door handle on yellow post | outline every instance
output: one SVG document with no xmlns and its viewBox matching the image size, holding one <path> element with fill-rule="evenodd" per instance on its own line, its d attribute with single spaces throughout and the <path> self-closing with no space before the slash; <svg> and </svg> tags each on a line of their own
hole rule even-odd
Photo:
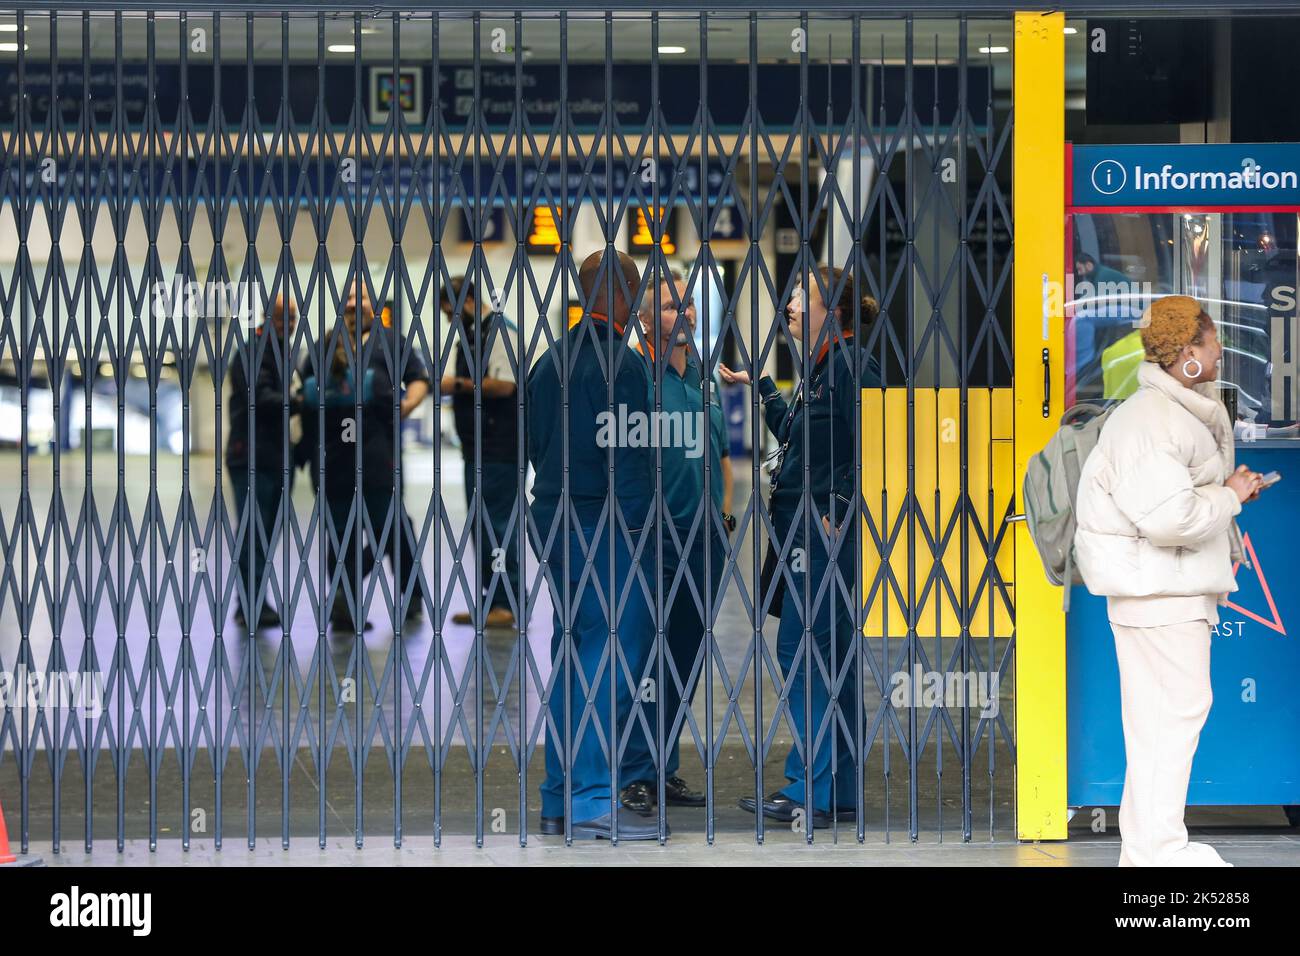
<svg viewBox="0 0 1300 956">
<path fill-rule="evenodd" d="M 1043 392 L 1042 415 L 1045 418 L 1050 417 L 1051 382 L 1050 361 L 1050 353 L 1047 347 L 1042 349 L 1041 357 L 1043 368 Z"/>
</svg>

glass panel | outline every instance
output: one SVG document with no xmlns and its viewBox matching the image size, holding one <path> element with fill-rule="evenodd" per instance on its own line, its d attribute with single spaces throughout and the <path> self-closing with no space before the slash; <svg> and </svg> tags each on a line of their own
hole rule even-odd
<svg viewBox="0 0 1300 956">
<path fill-rule="evenodd" d="M 1227 213 L 1088 214 L 1072 216 L 1073 284 L 1067 295 L 1067 339 L 1074 343 L 1069 383 L 1074 401 L 1125 398 L 1136 389 L 1136 370 L 1143 359 L 1139 323 L 1142 312 L 1154 298 L 1173 293 L 1200 298 L 1217 325 L 1226 349 L 1220 371 L 1225 400 L 1237 421 L 1238 436 L 1246 440 L 1300 437 L 1297 415 L 1300 404 L 1300 378 L 1297 374 L 1296 341 L 1300 317 L 1297 313 L 1297 218 L 1294 212 L 1239 212 Z"/>
<path fill-rule="evenodd" d="M 1067 295 L 1067 341 L 1073 340 L 1074 360 L 1067 372 L 1067 390 L 1072 384 L 1075 401 L 1124 398 L 1136 388 L 1136 364 L 1142 360 L 1137 324 L 1152 296 L 1174 293 L 1178 275 L 1175 265 L 1178 243 L 1172 214 L 1115 214 L 1072 216 L 1073 284 Z"/>
<path fill-rule="evenodd" d="M 1300 394 L 1296 365 L 1296 337 L 1300 320 L 1296 308 L 1297 266 L 1297 214 L 1289 213 L 1235 213 L 1212 218 L 1222 220 L 1219 229 L 1221 303 L 1210 302 L 1209 309 L 1216 319 L 1225 348 L 1221 371 L 1221 380 L 1235 387 L 1239 437 L 1297 438 L 1297 398 Z M 1194 230 L 1200 223 L 1192 219 L 1187 225 Z"/>
</svg>

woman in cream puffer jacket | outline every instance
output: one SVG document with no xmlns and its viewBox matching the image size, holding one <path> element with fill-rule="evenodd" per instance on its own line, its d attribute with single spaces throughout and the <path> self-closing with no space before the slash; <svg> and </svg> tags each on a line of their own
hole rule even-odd
<svg viewBox="0 0 1300 956">
<path fill-rule="evenodd" d="M 1224 484 L 1234 470 L 1233 429 L 1214 385 L 1186 386 L 1149 360 L 1138 369 L 1139 390 L 1111 413 L 1096 447 L 1087 459 L 1080 478 L 1075 545 L 1078 564 L 1091 592 L 1109 597 L 1140 597 L 1165 595 L 1216 597 L 1236 590 L 1231 554 L 1233 519 L 1242 509 L 1237 493 Z"/>
<path fill-rule="evenodd" d="M 1142 318 L 1146 360 L 1139 370 L 1139 390 L 1112 412 L 1082 470 L 1077 496 L 1075 550 L 1078 566 L 1090 592 L 1106 597 L 1119 665 L 1127 768 L 1119 819 L 1122 841 L 1120 865 L 1227 865 L 1208 844 L 1189 843 L 1183 818 L 1192 760 L 1211 702 L 1209 658 L 1211 627 L 1218 623 L 1217 606 L 1235 588 L 1234 561 L 1241 560 L 1235 517 L 1258 493 L 1260 475 L 1234 466 L 1233 428 L 1214 384 L 1222 351 L 1213 322 L 1193 298 L 1172 295 L 1156 301 Z"/>
</svg>

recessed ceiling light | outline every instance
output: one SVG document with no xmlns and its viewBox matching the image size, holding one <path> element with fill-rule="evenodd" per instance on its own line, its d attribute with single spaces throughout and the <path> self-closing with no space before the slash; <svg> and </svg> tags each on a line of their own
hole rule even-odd
<svg viewBox="0 0 1300 956">
<path fill-rule="evenodd" d="M 905 57 L 862 57 L 859 62 L 863 64 L 878 66 L 905 66 L 910 63 L 914 66 L 957 65 L 958 59 L 954 57 L 913 57 L 909 60 Z M 737 62 L 749 62 L 746 60 L 741 60 Z"/>
<path fill-rule="evenodd" d="M 372 35 L 377 34 L 381 32 L 378 28 L 372 27 L 362 27 L 359 32 L 363 35 Z"/>
<path fill-rule="evenodd" d="M 661 45 L 657 48 L 659 54 L 666 55 L 677 55 L 686 53 L 686 48 L 681 46 Z"/>
<path fill-rule="evenodd" d="M 0 52 L 18 52 L 18 44 L 15 42 L 4 42 L 0 44 Z M 30 44 L 24 44 L 22 49 L 26 50 L 30 49 Z"/>
<path fill-rule="evenodd" d="M 18 32 L 18 25 L 15 23 L 0 23 L 0 32 L 10 33 L 14 33 Z"/>
<path fill-rule="evenodd" d="M 332 53 L 348 54 L 355 53 L 355 44 L 332 44 L 327 47 L 328 51 Z"/>
<path fill-rule="evenodd" d="M 1074 35 L 1078 33 L 1077 28 L 1067 26 L 1064 29 L 1064 35 Z"/>
<path fill-rule="evenodd" d="M 987 47 L 980 47 L 978 52 L 982 54 L 1004 54 L 1009 52 L 1009 48 L 1005 46 L 995 46 Z"/>
</svg>

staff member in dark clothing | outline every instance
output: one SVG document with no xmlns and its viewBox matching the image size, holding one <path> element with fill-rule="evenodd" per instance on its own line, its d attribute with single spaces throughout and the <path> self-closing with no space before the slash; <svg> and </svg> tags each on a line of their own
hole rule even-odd
<svg viewBox="0 0 1300 956">
<path fill-rule="evenodd" d="M 507 538 L 518 500 L 519 467 L 516 380 L 510 361 L 507 340 L 518 328 L 501 313 L 491 313 L 485 322 L 471 282 L 462 277 L 454 280 L 443 300 L 443 310 L 450 321 L 457 300 L 463 295 L 464 334 L 456 351 L 455 374 L 442 377 L 441 391 L 452 396 L 454 420 L 464 462 L 465 495 L 471 517 L 476 493 L 481 495 L 485 520 L 482 552 L 477 555 L 480 569 L 481 600 L 487 599 L 486 627 L 513 628 L 515 623 L 511 594 L 522 602 L 517 544 Z M 493 551 L 499 547 L 504 553 L 505 582 L 495 580 Z M 452 620 L 459 625 L 471 625 L 474 619 L 470 612 L 457 612 Z M 475 409 L 479 394 L 481 398 L 479 433 L 476 437 Z M 481 352 L 481 368 L 476 362 L 476 343 Z M 475 383 L 481 373 L 481 389 L 476 394 Z M 476 480 L 481 466 L 482 482 Z"/>
<path fill-rule="evenodd" d="M 719 521 L 727 533 L 735 529 L 735 518 L 729 513 L 731 490 L 729 450 L 719 394 L 713 390 L 707 415 L 699 366 L 689 357 L 689 343 L 695 327 L 695 308 L 685 280 L 675 272 L 660 285 L 659 329 L 655 328 L 653 296 L 646 296 L 640 316 L 654 359 L 665 356 L 657 402 L 668 423 L 660 428 L 672 435 L 675 427 L 682 440 L 660 441 L 662 500 L 674 529 L 662 531 L 662 586 L 665 604 L 663 682 L 655 701 L 647 704 L 648 738 L 638 723 L 628 743 L 622 765 L 624 778 L 631 781 L 620 794 L 623 806 L 647 816 L 657 811 L 657 762 L 653 754 L 659 707 L 663 708 L 668 747 L 664 762 L 665 803 L 670 806 L 705 806 L 705 794 L 693 790 L 680 775 L 680 738 L 686 724 L 681 702 L 690 705 L 703 665 L 696 664 L 705 635 L 705 618 L 710 594 L 715 614 L 719 596 L 717 592 L 726 555 Z M 701 519 L 698 512 L 705 497 L 704 431 L 709 430 L 710 504 Z M 659 671 L 653 646 L 647 665 L 653 678 Z M 648 402 L 653 410 L 657 401 L 652 377 Z"/>
<path fill-rule="evenodd" d="M 532 507 L 535 551 L 545 556 L 555 612 L 551 650 L 553 671 L 546 742 L 546 776 L 541 788 L 543 833 L 563 833 L 567 788 L 571 801 L 573 838 L 610 838 L 614 823 L 609 752 L 617 753 L 632 702 L 621 668 L 640 674 L 653 641 L 654 627 L 650 606 L 631 578 L 635 572 L 632 547 L 649 514 L 654 482 L 652 449 L 611 434 L 610 420 L 621 414 L 647 416 L 650 377 L 646 359 L 629 348 L 623 336 L 631 307 L 622 285 L 636 290 L 639 278 L 635 263 L 627 255 L 595 253 L 581 264 L 579 279 L 592 319 L 566 331 L 567 357 L 563 341 L 546 351 L 528 375 L 528 455 L 536 471 Z M 618 837 L 628 840 L 657 839 L 657 826 L 620 807 L 617 821 Z M 569 535 L 564 537 L 567 474 Z M 612 679 L 618 695 L 613 715 L 610 711 Z M 554 527 L 558 531 L 549 553 L 544 546 Z M 645 581 L 653 582 L 653 570 L 641 563 Z M 612 594 L 617 612 L 611 622 L 607 609 Z M 611 631 L 618 635 L 618 660 L 611 645 Z M 612 348 L 613 364 L 605 369 Z"/>
<path fill-rule="evenodd" d="M 851 591 L 859 542 L 854 438 L 861 389 L 881 387 L 880 367 L 853 336 L 856 302 L 863 332 L 878 315 L 876 300 L 857 292 L 853 280 L 838 269 L 819 267 L 820 283 L 833 299 L 828 307 L 817 282 L 796 291 L 787 310 L 789 331 L 798 342 L 808 335 L 814 366 L 803 379 L 796 402 L 788 405 L 769 376 L 758 380 L 766 423 L 782 446 L 771 484 L 770 509 L 778 548 L 794 533 L 788 556 L 801 548 L 807 562 L 790 562 L 789 586 L 782 599 L 777 640 L 778 660 L 789 689 L 788 710 L 796 739 L 785 764 L 786 786 L 761 801 L 761 812 L 768 818 L 790 823 L 805 806 L 807 774 L 812 773 L 812 826 L 830 826 L 832 809 L 854 811 L 857 803 L 854 747 L 842 727 L 852 728 L 859 705 L 853 616 L 832 576 L 836 570 Z M 805 670 L 805 586 L 810 597 L 813 662 L 811 678 Z M 842 720 L 831 712 L 830 683 L 847 670 L 837 701 Z M 750 374 L 721 367 L 723 381 L 750 383 Z M 804 487 L 805 435 L 808 439 L 809 486 Z M 754 813 L 758 808 L 754 798 L 742 798 L 741 807 Z M 806 693 L 811 693 L 812 726 L 806 724 Z M 835 756 L 834 793 L 832 789 L 832 738 Z M 810 522 L 810 540 L 804 540 L 805 518 Z M 804 511 L 805 497 L 813 512 Z"/>
<path fill-rule="evenodd" d="M 375 316 L 367 292 L 354 286 L 346 299 L 343 316 L 353 350 L 357 349 L 358 328 L 361 335 L 360 351 L 352 358 L 341 336 L 324 370 L 313 367 L 317 356 L 309 354 L 303 369 L 303 441 L 314 491 L 321 494 L 314 454 L 324 455 L 326 505 L 341 543 L 337 552 L 327 545 L 329 571 L 341 570 L 340 584 L 331 612 L 331 622 L 336 631 L 355 631 L 354 600 L 355 533 L 365 525 L 360 514 L 348 528 L 348 518 L 356 493 L 356 440 L 361 439 L 361 498 L 375 536 L 382 536 L 393 506 L 396 523 L 388 532 L 386 554 L 402 575 L 396 583 L 399 596 L 414 586 L 406 621 L 418 619 L 424 597 L 417 561 L 409 534 L 402 533 L 402 509 L 393 496 L 393 480 L 399 454 L 395 439 L 394 405 L 400 418 L 410 414 L 427 393 L 428 375 L 415 353 L 411 353 L 396 384 L 388 368 L 395 360 L 392 337 L 384 334 L 366 359 L 365 350 Z M 407 396 L 396 400 L 400 382 L 422 383 L 422 389 L 408 389 Z M 368 573 L 374 561 L 364 553 L 367 543 L 363 537 L 362 576 Z M 358 392 L 360 396 L 362 421 L 355 421 Z M 324 407 L 324 431 L 319 431 L 319 410 Z"/>
<path fill-rule="evenodd" d="M 1103 353 L 1133 330 L 1146 305 L 1130 292 L 1133 284 L 1126 275 L 1118 270 L 1099 264 L 1089 253 L 1077 252 L 1074 257 L 1075 275 L 1073 310 L 1073 324 L 1075 343 L 1076 396 L 1081 399 L 1103 397 Z"/>
<path fill-rule="evenodd" d="M 404 616 L 404 623 L 409 626 L 422 621 L 424 614 L 425 593 L 419 575 L 413 570 L 419 566 L 414 548 L 417 541 L 416 530 L 400 493 L 397 498 L 398 514 L 402 523 L 402 538 L 396 549 L 390 548 L 387 553 L 391 571 L 396 572 L 392 556 L 400 550 L 403 562 L 415 562 L 404 566 L 412 569 L 412 575 L 403 575 L 408 582 L 413 576 L 417 583 Z M 431 379 L 424 362 L 413 354 L 403 366 L 399 404 L 399 414 L 401 421 L 409 418 L 423 402 L 431 390 Z M 384 309 L 379 317 L 383 326 L 390 336 L 388 344 L 394 367 L 398 365 L 403 342 L 403 335 L 399 325 L 387 321 L 392 312 Z M 398 461 L 401 462 L 402 449 L 399 431 L 397 450 Z"/>
<path fill-rule="evenodd" d="M 251 392 L 244 362 L 233 362 L 230 369 L 231 394 L 226 459 L 236 503 L 237 528 L 249 500 L 250 486 L 256 505 L 252 547 L 246 533 L 240 535 L 240 548 L 232 564 L 238 577 L 240 601 L 233 616 L 237 626 L 247 628 L 246 607 L 256 607 L 267 551 L 265 544 L 274 538 L 281 501 L 289 503 L 292 484 L 292 466 L 286 471 L 286 458 L 290 453 L 284 442 L 284 417 L 300 413 L 301 401 L 296 395 L 286 398 L 281 373 L 283 355 L 277 356 L 268 338 L 274 337 L 280 349 L 296 327 L 296 313 L 293 304 L 280 295 L 273 304 L 268 323 L 258 326 L 250 343 L 250 363 L 256 367 Z M 256 619 L 256 629 L 277 627 L 282 621 L 267 599 Z M 249 475 L 250 458 L 254 467 Z"/>
</svg>

